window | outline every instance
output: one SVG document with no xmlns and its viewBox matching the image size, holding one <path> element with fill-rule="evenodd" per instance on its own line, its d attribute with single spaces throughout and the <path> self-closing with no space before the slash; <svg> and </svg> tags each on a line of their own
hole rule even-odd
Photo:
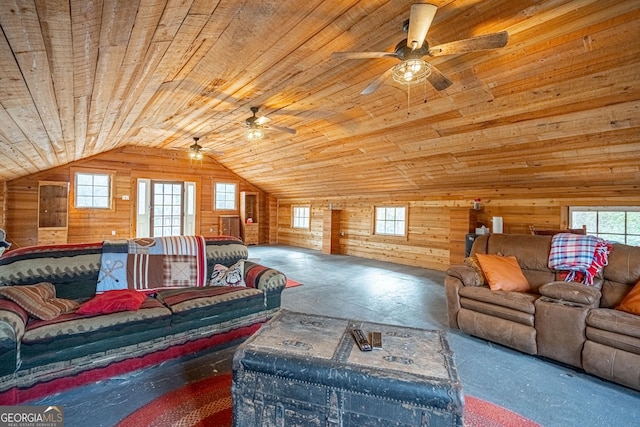
<svg viewBox="0 0 640 427">
<path fill-rule="evenodd" d="M 621 243 L 636 246 L 640 246 L 640 207 L 569 207 L 570 228 L 578 228 L 586 225 L 588 234 L 595 235 L 609 241 Z"/>
<path fill-rule="evenodd" d="M 406 236 L 406 207 L 375 207 L 375 234 L 398 236 Z"/>
<path fill-rule="evenodd" d="M 75 174 L 75 204 L 76 208 L 110 208 L 111 200 L 111 175 L 103 173 L 89 173 L 79 172 Z"/>
<path fill-rule="evenodd" d="M 310 208 L 307 206 L 293 206 L 293 228 L 304 228 L 308 229 L 310 226 Z"/>
<path fill-rule="evenodd" d="M 215 210 L 236 210 L 236 184 L 224 183 L 215 183 Z"/>
</svg>

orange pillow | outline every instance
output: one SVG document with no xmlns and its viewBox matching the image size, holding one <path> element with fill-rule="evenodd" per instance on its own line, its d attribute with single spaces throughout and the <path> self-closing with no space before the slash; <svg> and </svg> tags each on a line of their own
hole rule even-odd
<svg viewBox="0 0 640 427">
<path fill-rule="evenodd" d="M 506 256 L 490 255 L 475 253 L 476 257 L 489 284 L 490 290 L 497 290 L 523 292 L 527 292 L 531 290 L 530 286 L 517 261 L 516 257 L 512 256 Z"/>
<path fill-rule="evenodd" d="M 640 315 L 640 279 L 632 289 L 622 301 L 616 308 L 616 310 L 624 311 L 633 314 Z"/>
</svg>

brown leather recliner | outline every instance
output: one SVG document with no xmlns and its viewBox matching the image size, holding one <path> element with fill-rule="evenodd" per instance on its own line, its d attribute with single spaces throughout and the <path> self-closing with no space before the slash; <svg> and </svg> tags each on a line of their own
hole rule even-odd
<svg viewBox="0 0 640 427">
<path fill-rule="evenodd" d="M 509 255 L 515 256 L 531 287 L 531 293 L 491 291 L 488 286 L 476 286 L 476 271 L 467 265 L 451 265 L 447 272 L 445 283 L 449 325 L 466 333 L 534 355 L 538 355 L 577 367 L 597 376 L 640 390 L 640 316 L 619 311 L 614 309 L 640 278 L 640 247 L 615 244 L 609 256 L 609 263 L 594 281 L 594 287 L 578 283 L 561 281 L 559 273 L 548 268 L 548 261 L 552 236 L 495 234 L 479 236 L 472 247 L 471 256 L 477 253 Z"/>
</svg>

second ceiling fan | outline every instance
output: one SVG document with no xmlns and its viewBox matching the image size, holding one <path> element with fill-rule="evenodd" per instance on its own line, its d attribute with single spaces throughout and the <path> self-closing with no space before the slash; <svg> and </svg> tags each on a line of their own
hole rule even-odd
<svg viewBox="0 0 640 427">
<path fill-rule="evenodd" d="M 244 120 L 247 127 L 245 133 L 248 140 L 258 140 L 264 138 L 264 133 L 263 129 L 272 129 L 281 132 L 291 134 L 296 134 L 296 130 L 287 127 L 270 125 L 270 126 L 265 125 L 272 120 L 266 116 L 256 116 L 259 110 L 259 107 L 251 107 L 250 110 L 253 114 L 253 115 Z"/>
<path fill-rule="evenodd" d="M 360 94 L 364 95 L 373 93 L 390 77 L 400 83 L 409 84 L 427 79 L 438 92 L 447 88 L 453 83 L 434 66 L 423 59 L 424 56 L 434 57 L 494 49 L 504 47 L 508 41 L 508 35 L 506 31 L 459 40 L 431 47 L 425 39 L 438 7 L 429 3 L 412 4 L 409 20 L 404 23 L 404 29 L 407 33 L 407 39 L 403 40 L 397 44 L 393 52 L 333 52 L 333 58 L 363 59 L 393 57 L 401 60 L 402 62 L 390 68 L 366 87 Z"/>
</svg>

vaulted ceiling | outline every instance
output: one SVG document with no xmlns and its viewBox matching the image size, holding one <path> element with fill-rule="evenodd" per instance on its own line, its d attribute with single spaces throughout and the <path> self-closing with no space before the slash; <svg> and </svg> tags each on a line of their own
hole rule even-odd
<svg viewBox="0 0 640 427">
<path fill-rule="evenodd" d="M 634 0 L 480 0 L 430 1 L 439 8 L 426 37 L 430 46 L 506 30 L 510 42 L 502 49 L 427 58 L 454 83 L 440 92 L 427 83 L 404 87 L 390 79 L 371 95 L 359 94 L 368 84 L 399 61 L 394 58 L 366 59 L 334 59 L 333 51 L 391 51 L 406 36 L 402 27 L 415 0 L 120 0 L 4 0 L 0 7 L 0 180 L 9 180 L 125 146 L 186 150 L 195 135 L 203 146 L 221 152 L 204 160 L 217 161 L 270 194 L 293 197 L 453 190 L 465 188 L 585 187 L 606 184 L 640 185 L 640 3 Z M 267 128 L 267 139 L 248 143 L 243 132 L 252 105 L 272 119 L 270 125 L 296 129 L 295 135 Z"/>
</svg>

